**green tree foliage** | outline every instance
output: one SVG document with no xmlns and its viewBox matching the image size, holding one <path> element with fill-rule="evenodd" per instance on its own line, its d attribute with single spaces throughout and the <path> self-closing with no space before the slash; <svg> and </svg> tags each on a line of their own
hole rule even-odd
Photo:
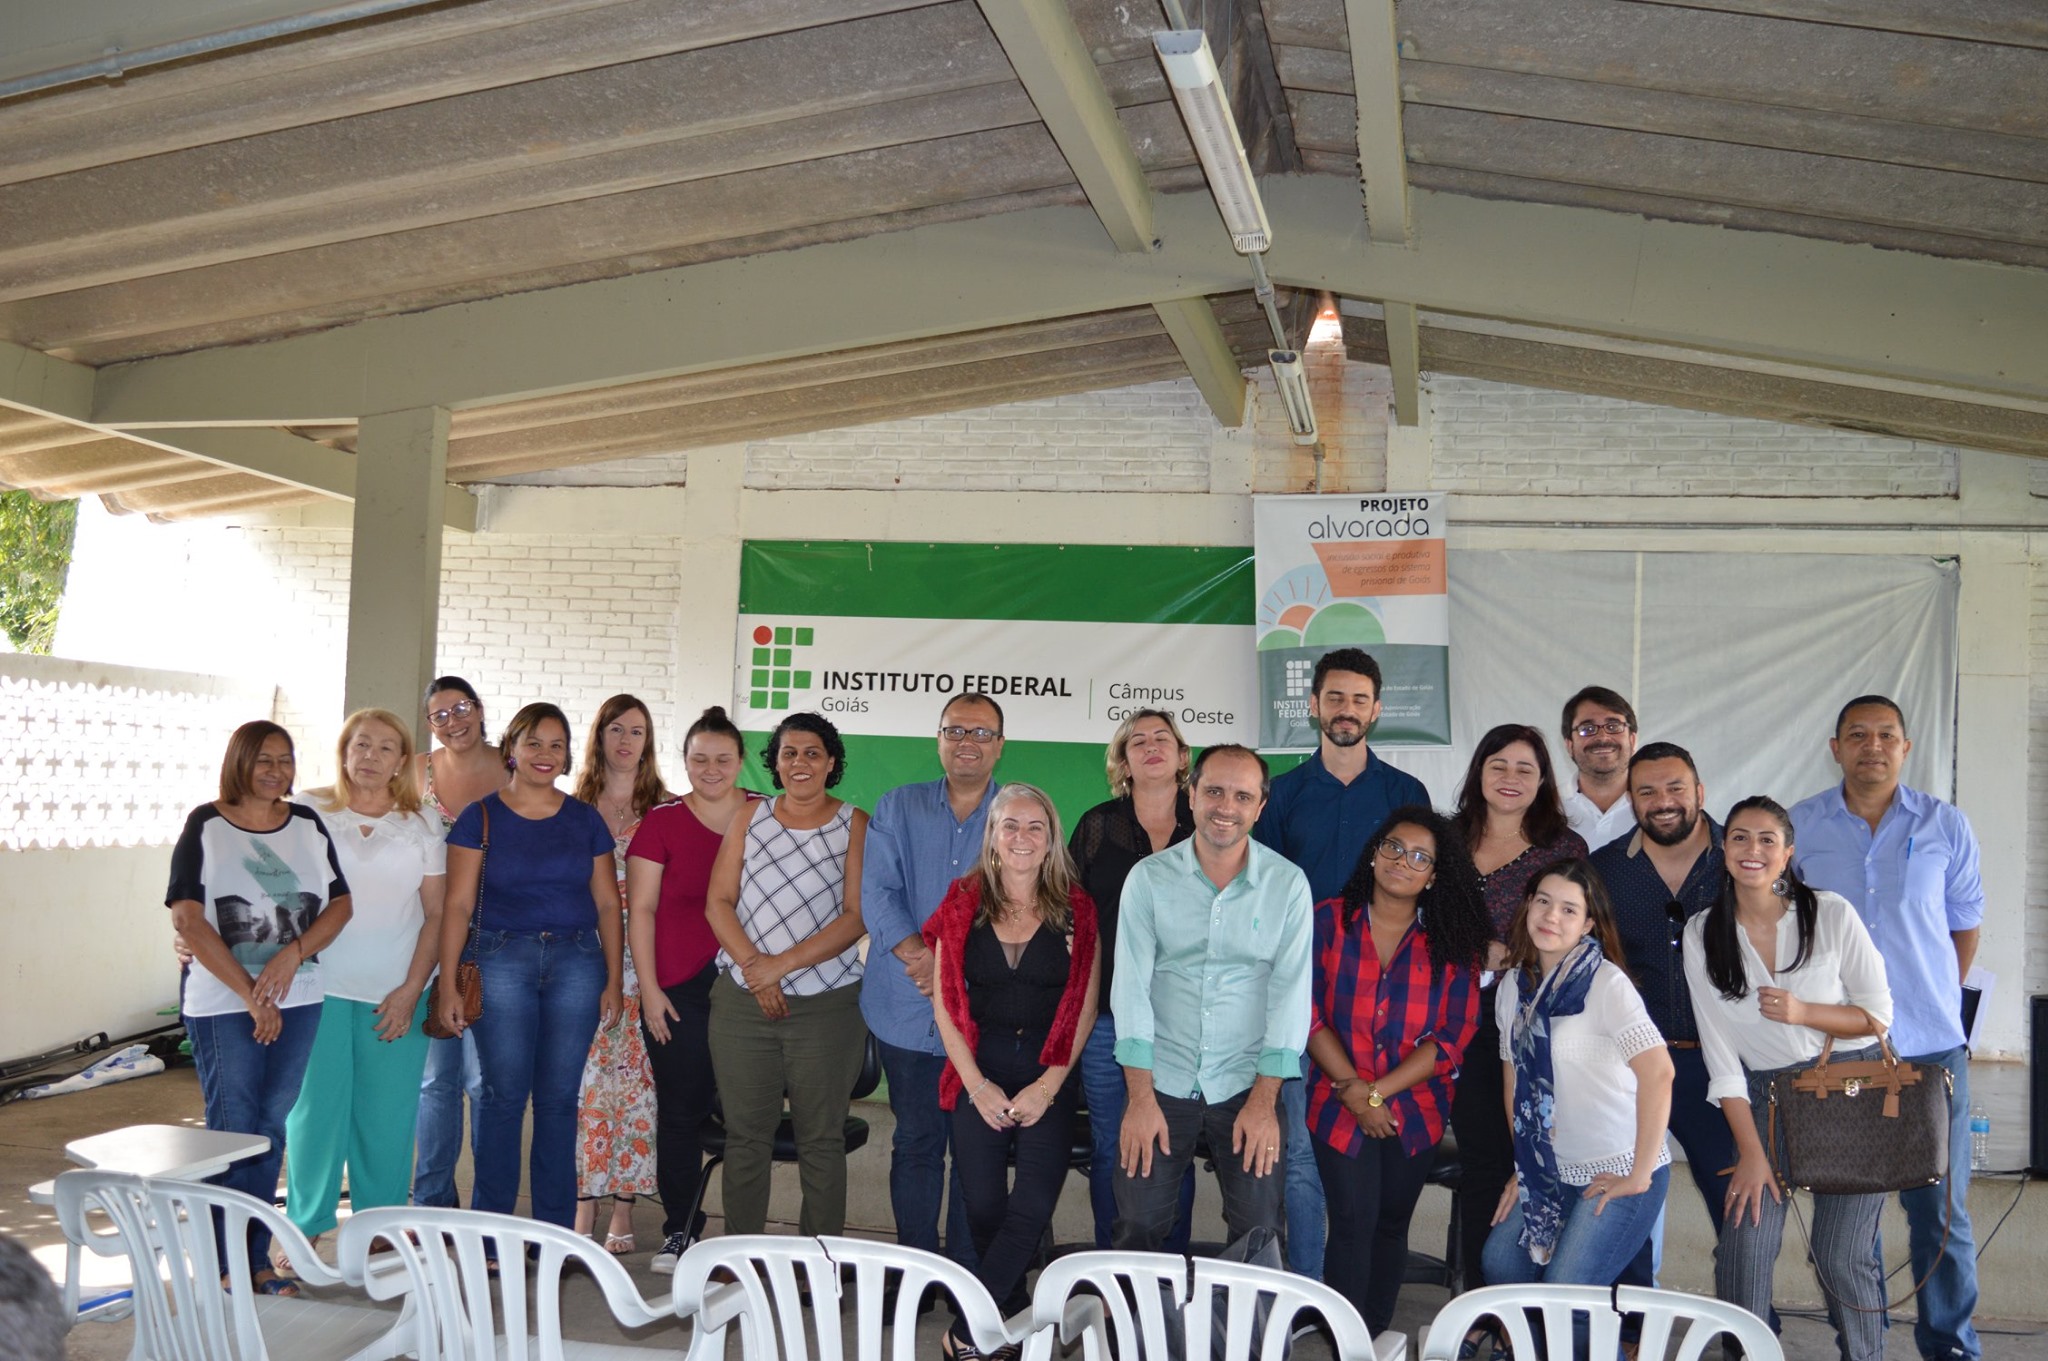
<svg viewBox="0 0 2048 1361">
<path fill-rule="evenodd" d="M 53 643 L 63 590 L 70 565 L 77 514 L 76 501 L 52 503 L 37 500 L 27 490 L 0 494 L 0 626 L 18 650 L 47 655 Z"/>
</svg>

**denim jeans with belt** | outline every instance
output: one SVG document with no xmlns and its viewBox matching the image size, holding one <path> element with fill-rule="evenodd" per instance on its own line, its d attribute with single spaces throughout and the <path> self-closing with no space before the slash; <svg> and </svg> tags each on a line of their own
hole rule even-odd
<svg viewBox="0 0 2048 1361">
<path fill-rule="evenodd" d="M 483 1012 L 473 1026 L 483 1083 L 472 1206 L 477 1209 L 511 1214 L 518 1199 L 523 1118 L 530 1098 L 533 1112 L 528 1184 L 533 1219 L 572 1227 L 576 1196 L 575 1157 L 579 1083 L 596 1028 L 608 971 L 599 933 L 593 928 L 571 932 L 478 932 L 473 950 L 482 978 Z"/>
</svg>

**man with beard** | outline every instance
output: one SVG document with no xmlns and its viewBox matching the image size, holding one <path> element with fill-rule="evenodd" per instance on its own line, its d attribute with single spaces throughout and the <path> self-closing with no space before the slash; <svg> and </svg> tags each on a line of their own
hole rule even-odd
<svg viewBox="0 0 2048 1361">
<path fill-rule="evenodd" d="M 1261 1226 L 1278 1234 L 1283 1221 L 1282 1136 L 1275 1103 L 1284 1079 L 1299 1080 L 1311 1017 L 1312 903 L 1302 871 L 1249 837 L 1269 793 L 1264 759 L 1232 743 L 1206 749 L 1190 775 L 1195 835 L 1138 863 L 1125 883 L 1120 906 L 1111 1001 L 1119 1030 L 1114 1056 L 1125 1071 L 1128 1099 L 1120 1135 L 1113 1244 L 1118 1250 L 1157 1251 L 1178 1218 L 1180 1187 L 1199 1135 L 1206 1135 L 1222 1193 L 1224 1219 L 1232 1242 Z"/>
<path fill-rule="evenodd" d="M 1321 656 L 1312 676 L 1310 711 L 1320 730 L 1319 749 L 1304 762 L 1272 781 L 1270 799 L 1253 832 L 1258 841 L 1289 859 L 1305 873 L 1315 903 L 1338 896 L 1356 868 L 1368 838 L 1396 807 L 1431 804 L 1422 782 L 1371 754 L 1366 739 L 1381 710 L 1381 671 L 1373 658 L 1361 649 L 1348 646 Z M 1306 1123 L 1306 1088 L 1298 1077 L 1285 1083 L 1283 1126 L 1287 1141 L 1286 1195 L 1289 1268 L 1312 1279 L 1322 1279 L 1326 1204 Z"/>
<path fill-rule="evenodd" d="M 1564 704 L 1562 729 L 1568 755 L 1579 772 L 1576 782 L 1564 793 L 1563 805 L 1570 827 L 1594 851 L 1634 831 L 1636 824 L 1628 793 L 1628 766 L 1637 745 L 1637 716 L 1625 697 L 1603 686 L 1586 686 Z"/>
<path fill-rule="evenodd" d="M 1732 1134 L 1718 1107 L 1707 1102 L 1708 1076 L 1683 966 L 1681 942 L 1685 921 L 1708 908 L 1720 894 L 1725 876 L 1720 827 L 1704 813 L 1704 790 L 1691 755 L 1676 743 L 1654 742 L 1638 749 L 1628 765 L 1628 791 L 1638 830 L 1597 850 L 1590 859 L 1607 889 L 1629 967 L 1650 1016 L 1665 1038 L 1675 1070 L 1668 1127 L 1685 1151 L 1691 1177 L 1705 1201 L 1718 1243 L 1730 1175 L 1737 1160 Z M 1649 1243 L 1620 1279 L 1622 1284 L 1653 1285 L 1662 1241 L 1662 1215 Z"/>
<path fill-rule="evenodd" d="M 1978 1295 L 1975 1242 L 1967 1206 L 1970 1171 L 1968 1055 L 1961 1019 L 1961 985 L 1977 949 L 1984 908 L 1978 844 L 1967 818 L 1954 806 L 1901 783 L 1902 766 L 1912 747 L 1900 707 L 1886 696 L 1866 695 L 1851 700 L 1840 713 L 1829 750 L 1844 774 L 1842 782 L 1799 803 L 1791 811 L 1795 832 L 1795 869 L 1813 888 L 1839 893 L 1855 907 L 1884 961 L 1895 1005 L 1890 1038 L 1900 1058 L 1949 1070 L 1953 1084 L 1949 1174 L 1944 1183 L 1901 1193 L 1907 1221 L 1912 1280 L 1926 1282 L 1919 1290 L 1914 1342 L 1922 1358 L 1978 1358 L 1983 1348 L 1971 1322 Z"/>
</svg>

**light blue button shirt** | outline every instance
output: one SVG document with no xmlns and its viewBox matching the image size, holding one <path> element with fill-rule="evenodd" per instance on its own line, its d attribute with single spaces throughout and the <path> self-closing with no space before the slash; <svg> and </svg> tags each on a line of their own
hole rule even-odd
<svg viewBox="0 0 2048 1361">
<path fill-rule="evenodd" d="M 1117 1019 L 1116 1059 L 1122 1066 L 1151 1069 L 1156 1090 L 1172 1097 L 1226 1101 L 1248 1089 L 1257 1075 L 1282 1079 L 1300 1076 L 1310 1022 L 1312 906 L 1307 879 L 1301 870 L 1275 851 L 1251 841 L 1245 870 L 1219 891 L 1202 871 L 1192 838 L 1139 862 L 1124 885 L 1116 940 L 1112 1011 Z"/>
<path fill-rule="evenodd" d="M 981 852 L 988 809 L 999 786 L 991 780 L 980 803 L 964 821 L 954 817 L 944 779 L 902 786 L 884 793 L 871 816 L 863 850 L 861 910 L 870 937 L 867 968 L 862 986 L 861 1011 L 874 1035 L 890 1045 L 942 1056 L 931 1000 L 918 991 L 903 964 L 890 951 L 907 937 L 918 934 L 953 882 L 974 867 Z"/>
<path fill-rule="evenodd" d="M 1884 961 L 1895 1005 L 1890 1041 L 1901 1056 L 1927 1055 L 1964 1045 L 1958 960 L 1950 933 L 1977 928 L 1983 919 L 1984 897 L 1979 870 L 1979 846 L 1965 816 L 1952 805 L 1901 784 L 1874 834 L 1865 820 L 1848 809 L 1839 785 L 1802 801 L 1791 810 L 1795 831 L 1795 869 L 1811 886 L 1840 894 L 1855 907 Z"/>
</svg>

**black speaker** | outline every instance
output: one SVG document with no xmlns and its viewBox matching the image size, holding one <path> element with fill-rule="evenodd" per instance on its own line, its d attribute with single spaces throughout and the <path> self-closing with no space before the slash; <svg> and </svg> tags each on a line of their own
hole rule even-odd
<svg viewBox="0 0 2048 1361">
<path fill-rule="evenodd" d="M 2030 1018 L 2031 1024 L 2029 1078 L 2030 1099 L 2029 1122 L 2030 1129 L 2029 1168 L 2035 1176 L 2048 1176 L 2048 994 L 2030 997 Z"/>
</svg>

